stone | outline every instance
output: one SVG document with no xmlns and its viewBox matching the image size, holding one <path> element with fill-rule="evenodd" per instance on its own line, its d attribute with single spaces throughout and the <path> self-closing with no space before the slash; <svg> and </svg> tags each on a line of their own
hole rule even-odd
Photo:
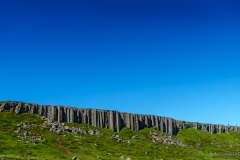
<svg viewBox="0 0 240 160">
<path fill-rule="evenodd" d="M 4 110 L 11 110 L 19 114 L 29 112 L 35 114 L 37 114 L 41 117 L 45 118 L 49 118 L 51 121 L 46 124 L 56 127 L 52 127 L 52 131 L 56 132 L 57 131 L 70 130 L 72 131 L 70 127 L 65 129 L 66 128 L 61 128 L 65 124 L 62 122 L 75 122 L 84 123 L 95 126 L 103 128 L 110 128 L 114 131 L 119 132 L 123 127 L 128 127 L 132 130 L 136 131 L 142 129 L 146 127 L 155 127 L 155 129 L 160 131 L 165 132 L 171 135 L 176 135 L 178 130 L 193 128 L 214 134 L 215 133 L 224 133 L 235 132 L 240 133 L 240 126 L 228 126 L 193 122 L 177 121 L 171 118 L 151 115 L 144 115 L 128 113 L 123 113 L 116 111 L 111 111 L 91 109 L 79 109 L 67 107 L 60 106 L 44 105 L 40 105 L 20 102 L 12 101 L 6 102 L 0 102 L 0 112 Z M 73 131 L 74 134 L 78 134 L 83 131 Z M 53 121 L 57 121 L 60 123 L 52 125 Z M 100 132 L 94 131 L 94 134 L 100 135 Z M 27 126 L 23 126 L 24 130 Z M 88 134 L 92 134 L 92 132 Z"/>
<path fill-rule="evenodd" d="M 2 112 L 4 110 L 5 104 L 6 103 L 2 103 L 0 106 L 0 112 Z"/>
<path fill-rule="evenodd" d="M 28 133 L 27 131 L 25 132 L 24 133 L 24 137 L 26 137 Z"/>
<path fill-rule="evenodd" d="M 75 156 L 71 159 L 74 160 L 80 160 Z"/>
<path fill-rule="evenodd" d="M 199 147 L 202 145 L 199 143 L 197 143 L 196 146 Z"/>
<path fill-rule="evenodd" d="M 99 130 L 95 130 L 95 133 L 96 135 L 100 135 L 101 133 Z"/>
<path fill-rule="evenodd" d="M 70 131 L 70 127 L 66 126 L 64 126 L 64 130 L 69 131 Z"/>
<path fill-rule="evenodd" d="M 55 132 L 59 133 L 63 131 L 62 130 L 59 129 Z"/>
<path fill-rule="evenodd" d="M 88 130 L 88 132 L 90 135 L 94 135 L 94 130 L 90 130 L 92 129 Z"/>
</svg>

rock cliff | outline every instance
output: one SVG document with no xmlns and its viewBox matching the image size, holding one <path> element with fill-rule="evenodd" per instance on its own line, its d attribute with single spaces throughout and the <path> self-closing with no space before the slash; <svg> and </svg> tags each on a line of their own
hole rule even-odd
<svg viewBox="0 0 240 160">
<path fill-rule="evenodd" d="M 60 122 L 70 122 L 85 123 L 96 127 L 105 128 L 109 128 L 118 133 L 122 128 L 127 127 L 135 131 L 141 130 L 146 127 L 154 127 L 158 130 L 168 133 L 171 135 L 177 135 L 178 130 L 185 129 L 193 127 L 199 130 L 203 130 L 207 132 L 214 133 L 221 133 L 230 132 L 234 131 L 240 133 L 240 127 L 234 126 L 227 126 L 221 125 L 192 122 L 178 121 L 172 118 L 165 117 L 161 116 L 136 114 L 119 112 L 118 111 L 106 110 L 91 109 L 85 108 L 76 108 L 60 106 L 48 105 L 43 105 L 28 103 L 13 101 L 4 101 L 0 103 L 0 112 L 4 110 L 10 110 L 15 112 L 19 114 L 28 112 Z"/>
</svg>

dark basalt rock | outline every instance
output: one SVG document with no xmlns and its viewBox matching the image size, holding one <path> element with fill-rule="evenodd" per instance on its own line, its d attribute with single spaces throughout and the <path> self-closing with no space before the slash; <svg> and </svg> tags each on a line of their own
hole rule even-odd
<svg viewBox="0 0 240 160">
<path fill-rule="evenodd" d="M 240 133 L 240 127 L 232 126 L 228 126 L 213 124 L 207 124 L 203 123 L 191 122 L 178 121 L 174 119 L 167 117 L 151 115 L 147 115 L 127 113 L 122 113 L 117 111 L 99 110 L 95 109 L 77 108 L 59 106 L 49 105 L 42 105 L 27 103 L 12 101 L 5 101 L 0 103 L 0 112 L 6 110 L 12 110 L 18 114 L 29 112 L 30 113 L 36 114 L 42 117 L 48 118 L 54 121 L 58 121 L 59 123 L 66 122 L 70 122 L 85 123 L 96 127 L 105 128 L 109 128 L 118 133 L 122 128 L 127 127 L 135 131 L 141 130 L 146 127 L 153 127 L 157 130 L 168 133 L 170 135 L 177 135 L 178 130 L 190 128 L 194 128 L 205 131 L 211 133 L 226 133 L 234 131 Z M 55 127 L 50 130 L 62 131 L 62 129 L 68 130 L 69 129 Z M 72 131 L 75 132 L 81 132 L 79 131 Z"/>
</svg>

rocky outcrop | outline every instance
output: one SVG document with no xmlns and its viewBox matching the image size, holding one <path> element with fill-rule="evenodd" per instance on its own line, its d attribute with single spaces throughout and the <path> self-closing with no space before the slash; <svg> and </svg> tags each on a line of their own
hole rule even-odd
<svg viewBox="0 0 240 160">
<path fill-rule="evenodd" d="M 161 116 L 149 115 L 134 114 L 130 113 L 124 113 L 116 111 L 108 110 L 102 110 L 82 108 L 76 108 L 60 106 L 48 105 L 40 105 L 36 104 L 19 102 L 15 101 L 7 101 L 3 102 L 0 102 L 0 112 L 4 110 L 10 110 L 19 114 L 28 112 L 39 115 L 39 116 L 48 118 L 54 121 L 63 122 L 70 122 L 85 123 L 96 127 L 105 128 L 109 128 L 118 133 L 122 128 L 127 127 L 135 131 L 141 130 L 146 127 L 154 127 L 158 130 L 167 133 L 171 135 L 176 135 L 179 130 L 193 127 L 197 129 L 212 133 L 221 133 L 234 131 L 240 133 L 240 127 L 219 125 L 198 123 L 196 122 L 191 122 L 177 121 L 171 118 Z"/>
<path fill-rule="evenodd" d="M 196 128 L 197 130 L 201 130 L 212 133 L 212 134 L 217 133 L 224 133 L 235 132 L 240 133 L 240 127 L 236 126 L 227 126 L 219 124 L 213 124 L 203 123 L 193 122 L 177 121 L 177 126 L 178 130 L 180 130 L 190 128 Z"/>
</svg>

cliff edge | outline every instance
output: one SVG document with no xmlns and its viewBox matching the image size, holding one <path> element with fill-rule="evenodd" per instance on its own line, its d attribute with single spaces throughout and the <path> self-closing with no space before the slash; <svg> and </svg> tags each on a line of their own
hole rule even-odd
<svg viewBox="0 0 240 160">
<path fill-rule="evenodd" d="M 172 118 L 160 116 L 126 113 L 110 110 L 103 110 L 83 108 L 76 108 L 61 106 L 47 105 L 43 105 L 13 101 L 2 101 L 0 104 L 0 112 L 6 110 L 10 110 L 15 112 L 19 114 L 28 112 L 60 122 L 70 122 L 85 123 L 96 127 L 105 128 L 109 128 L 118 133 L 122 128 L 127 127 L 135 131 L 141 130 L 146 127 L 155 127 L 158 131 L 166 132 L 172 135 L 177 135 L 178 130 L 190 128 L 194 128 L 208 132 L 213 133 L 226 133 L 236 131 L 234 132 L 240 133 L 240 127 L 234 126 L 226 126 L 218 124 L 212 124 L 193 122 L 178 121 Z"/>
</svg>

